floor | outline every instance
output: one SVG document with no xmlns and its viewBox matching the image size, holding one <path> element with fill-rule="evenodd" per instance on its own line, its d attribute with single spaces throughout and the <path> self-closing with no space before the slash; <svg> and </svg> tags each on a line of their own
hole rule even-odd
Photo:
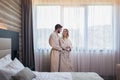
<svg viewBox="0 0 120 80">
<path fill-rule="evenodd" d="M 105 80 L 116 80 L 116 77 L 114 76 L 100 76 Z"/>
<path fill-rule="evenodd" d="M 107 78 L 104 78 L 104 80 L 117 80 L 115 78 L 111 77 Z"/>
</svg>

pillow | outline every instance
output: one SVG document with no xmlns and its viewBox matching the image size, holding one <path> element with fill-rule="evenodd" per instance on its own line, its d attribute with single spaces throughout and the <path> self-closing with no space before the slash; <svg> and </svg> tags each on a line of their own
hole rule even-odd
<svg viewBox="0 0 120 80">
<path fill-rule="evenodd" d="M 9 80 L 8 75 L 6 74 L 7 73 L 1 70 L 0 71 L 0 80 Z"/>
<path fill-rule="evenodd" d="M 15 80 L 31 80 L 37 76 L 30 70 L 30 69 L 26 67 L 27 68 L 25 68 L 13 76 L 11 77 Z"/>
<path fill-rule="evenodd" d="M 10 76 L 5 72 L 1 70 L 0 71 L 0 80 L 14 80 L 10 77 L 12 76 Z"/>
<path fill-rule="evenodd" d="M 8 74 L 12 76 L 13 75 L 25 68 L 23 64 L 16 58 L 15 59 L 3 68 L 0 70 L 2 70 L 8 73 Z"/>
<path fill-rule="evenodd" d="M 4 67 L 10 63 L 11 61 L 12 63 L 11 54 L 9 54 L 4 57 L 0 59 L 0 69 Z"/>
</svg>

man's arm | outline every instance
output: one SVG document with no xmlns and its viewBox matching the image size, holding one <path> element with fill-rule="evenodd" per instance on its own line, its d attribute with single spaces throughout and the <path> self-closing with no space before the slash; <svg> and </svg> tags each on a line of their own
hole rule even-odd
<svg viewBox="0 0 120 80">
<path fill-rule="evenodd" d="M 51 34 L 49 39 L 49 43 L 52 48 L 59 51 L 62 51 L 62 49 L 59 44 L 59 42 L 56 38 L 55 35 Z"/>
</svg>

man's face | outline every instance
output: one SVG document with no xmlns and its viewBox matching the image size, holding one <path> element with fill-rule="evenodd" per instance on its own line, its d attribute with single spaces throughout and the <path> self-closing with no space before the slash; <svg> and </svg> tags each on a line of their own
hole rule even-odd
<svg viewBox="0 0 120 80">
<path fill-rule="evenodd" d="M 58 31 L 58 33 L 60 33 L 62 29 L 63 28 L 59 28 Z"/>
</svg>

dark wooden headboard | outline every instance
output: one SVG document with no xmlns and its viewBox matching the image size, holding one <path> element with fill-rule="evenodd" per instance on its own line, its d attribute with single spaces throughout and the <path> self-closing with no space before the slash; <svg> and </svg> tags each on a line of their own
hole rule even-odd
<svg viewBox="0 0 120 80">
<path fill-rule="evenodd" d="M 19 33 L 18 32 L 6 30 L 0 29 L 0 38 L 11 38 L 11 54 L 12 52 L 11 56 L 12 54 L 12 59 L 16 58 L 15 57 L 19 58 L 19 52 L 18 54 L 19 50 Z"/>
</svg>

